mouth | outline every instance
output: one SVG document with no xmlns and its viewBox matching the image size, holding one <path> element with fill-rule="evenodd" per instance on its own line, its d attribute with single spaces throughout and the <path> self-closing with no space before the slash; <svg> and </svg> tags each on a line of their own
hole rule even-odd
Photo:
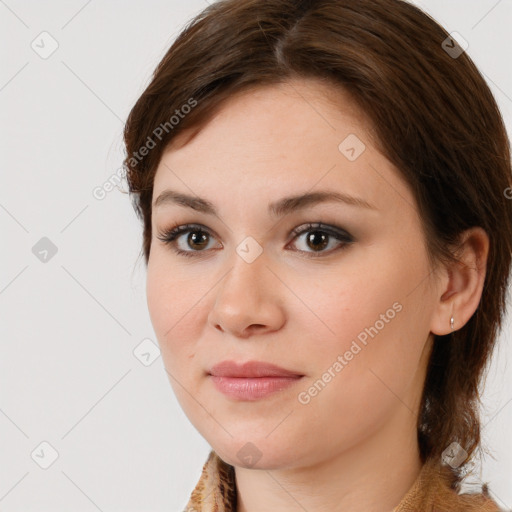
<svg viewBox="0 0 512 512">
<path fill-rule="evenodd" d="M 242 378 L 282 377 L 287 377 L 294 378 L 304 376 L 301 373 L 283 368 L 270 363 L 259 361 L 249 361 L 244 363 L 240 363 L 226 360 L 215 365 L 208 371 L 209 375 L 219 377 Z"/>
<path fill-rule="evenodd" d="M 252 361 L 240 364 L 233 361 L 224 361 L 210 368 L 208 375 L 217 389 L 228 397 L 237 400 L 254 401 L 284 390 L 295 384 L 305 376 L 292 370 L 288 370 L 266 362 Z"/>
<path fill-rule="evenodd" d="M 239 377 L 222 377 L 210 375 L 210 378 L 217 389 L 228 397 L 238 400 L 252 401 L 260 399 L 286 389 L 295 384 L 302 379 L 302 376 L 288 377 L 255 377 L 251 378 Z"/>
</svg>

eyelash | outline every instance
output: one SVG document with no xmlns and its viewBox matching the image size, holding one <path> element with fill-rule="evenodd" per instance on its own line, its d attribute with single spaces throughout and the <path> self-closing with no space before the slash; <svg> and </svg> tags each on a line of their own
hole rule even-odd
<svg viewBox="0 0 512 512">
<path fill-rule="evenodd" d="M 343 243 L 338 247 L 329 251 L 310 252 L 306 251 L 297 251 L 305 254 L 309 257 L 315 258 L 341 250 L 345 248 L 350 244 L 354 242 L 354 238 L 346 231 L 336 226 L 331 226 L 320 223 L 310 223 L 292 230 L 291 235 L 294 235 L 293 240 L 303 234 L 310 232 L 320 232 L 329 236 L 333 237 Z M 207 251 L 185 251 L 181 250 L 176 247 L 176 239 L 182 234 L 192 232 L 197 232 L 204 233 L 211 237 L 213 236 L 211 232 L 203 226 L 195 224 L 187 224 L 183 225 L 175 225 L 158 233 L 157 238 L 171 247 L 174 252 L 185 257 L 199 257 Z"/>
</svg>

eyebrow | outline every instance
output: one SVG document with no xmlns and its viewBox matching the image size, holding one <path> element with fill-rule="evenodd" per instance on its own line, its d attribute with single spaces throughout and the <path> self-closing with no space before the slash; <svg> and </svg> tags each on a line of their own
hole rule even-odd
<svg viewBox="0 0 512 512">
<path fill-rule="evenodd" d="M 269 204 L 268 210 L 272 216 L 279 217 L 298 210 L 324 202 L 341 202 L 353 206 L 376 210 L 377 208 L 361 198 L 349 195 L 344 193 L 331 191 L 315 191 L 317 192 L 307 193 L 286 197 Z M 170 204 L 175 204 L 190 208 L 201 213 L 217 216 L 217 209 L 211 202 L 203 198 L 197 196 L 193 196 L 168 189 L 162 192 L 153 203 L 153 208 L 157 208 L 163 205 Z"/>
</svg>

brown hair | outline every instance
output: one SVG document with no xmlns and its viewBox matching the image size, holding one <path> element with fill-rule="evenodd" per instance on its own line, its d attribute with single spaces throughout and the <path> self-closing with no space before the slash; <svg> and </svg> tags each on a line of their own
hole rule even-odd
<svg viewBox="0 0 512 512">
<path fill-rule="evenodd" d="M 478 308 L 466 325 L 449 335 L 435 337 L 427 373 L 418 420 L 418 439 L 422 461 L 439 457 L 454 440 L 468 452 L 467 463 L 480 443 L 479 400 L 478 387 L 499 332 L 505 310 L 512 249 L 512 202 L 505 196 L 512 184 L 509 140 L 500 112 L 487 84 L 466 52 L 453 53 L 460 47 L 438 23 L 415 6 L 401 0 L 221 0 L 207 7 L 184 28 L 155 70 L 152 80 L 129 114 L 124 133 L 127 154 L 124 162 L 134 207 L 143 224 L 143 251 L 147 266 L 151 245 L 151 202 L 155 172 L 164 149 L 177 134 L 190 127 L 196 133 L 234 93 L 253 87 L 276 84 L 294 78 L 315 78 L 347 91 L 373 124 L 377 147 L 397 168 L 414 193 L 421 215 L 431 262 L 452 261 L 459 236 L 467 227 L 480 226 L 489 234 L 490 244 L 485 283 Z M 464 465 L 450 470 L 452 487 L 458 489 Z"/>
</svg>

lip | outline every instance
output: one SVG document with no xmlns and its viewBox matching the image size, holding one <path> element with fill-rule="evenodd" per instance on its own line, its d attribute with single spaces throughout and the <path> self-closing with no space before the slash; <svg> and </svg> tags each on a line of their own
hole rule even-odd
<svg viewBox="0 0 512 512">
<path fill-rule="evenodd" d="M 215 365 L 209 370 L 209 374 L 218 377 L 243 378 L 279 377 L 294 377 L 292 378 L 302 377 L 303 375 L 297 372 L 285 369 L 270 363 L 258 361 L 250 361 L 243 363 L 238 363 L 234 361 L 226 360 Z"/>
<path fill-rule="evenodd" d="M 233 361 L 224 361 L 211 368 L 208 375 L 217 389 L 227 396 L 238 400 L 253 401 L 263 398 L 287 388 L 300 380 L 304 376 L 296 372 L 285 369 L 269 363 L 254 361 L 239 364 Z"/>
<path fill-rule="evenodd" d="M 238 400 L 253 401 L 266 397 L 277 392 L 285 389 L 297 382 L 303 377 L 272 377 L 238 378 L 222 377 L 210 375 L 210 378 L 217 389 L 227 396 Z"/>
</svg>

